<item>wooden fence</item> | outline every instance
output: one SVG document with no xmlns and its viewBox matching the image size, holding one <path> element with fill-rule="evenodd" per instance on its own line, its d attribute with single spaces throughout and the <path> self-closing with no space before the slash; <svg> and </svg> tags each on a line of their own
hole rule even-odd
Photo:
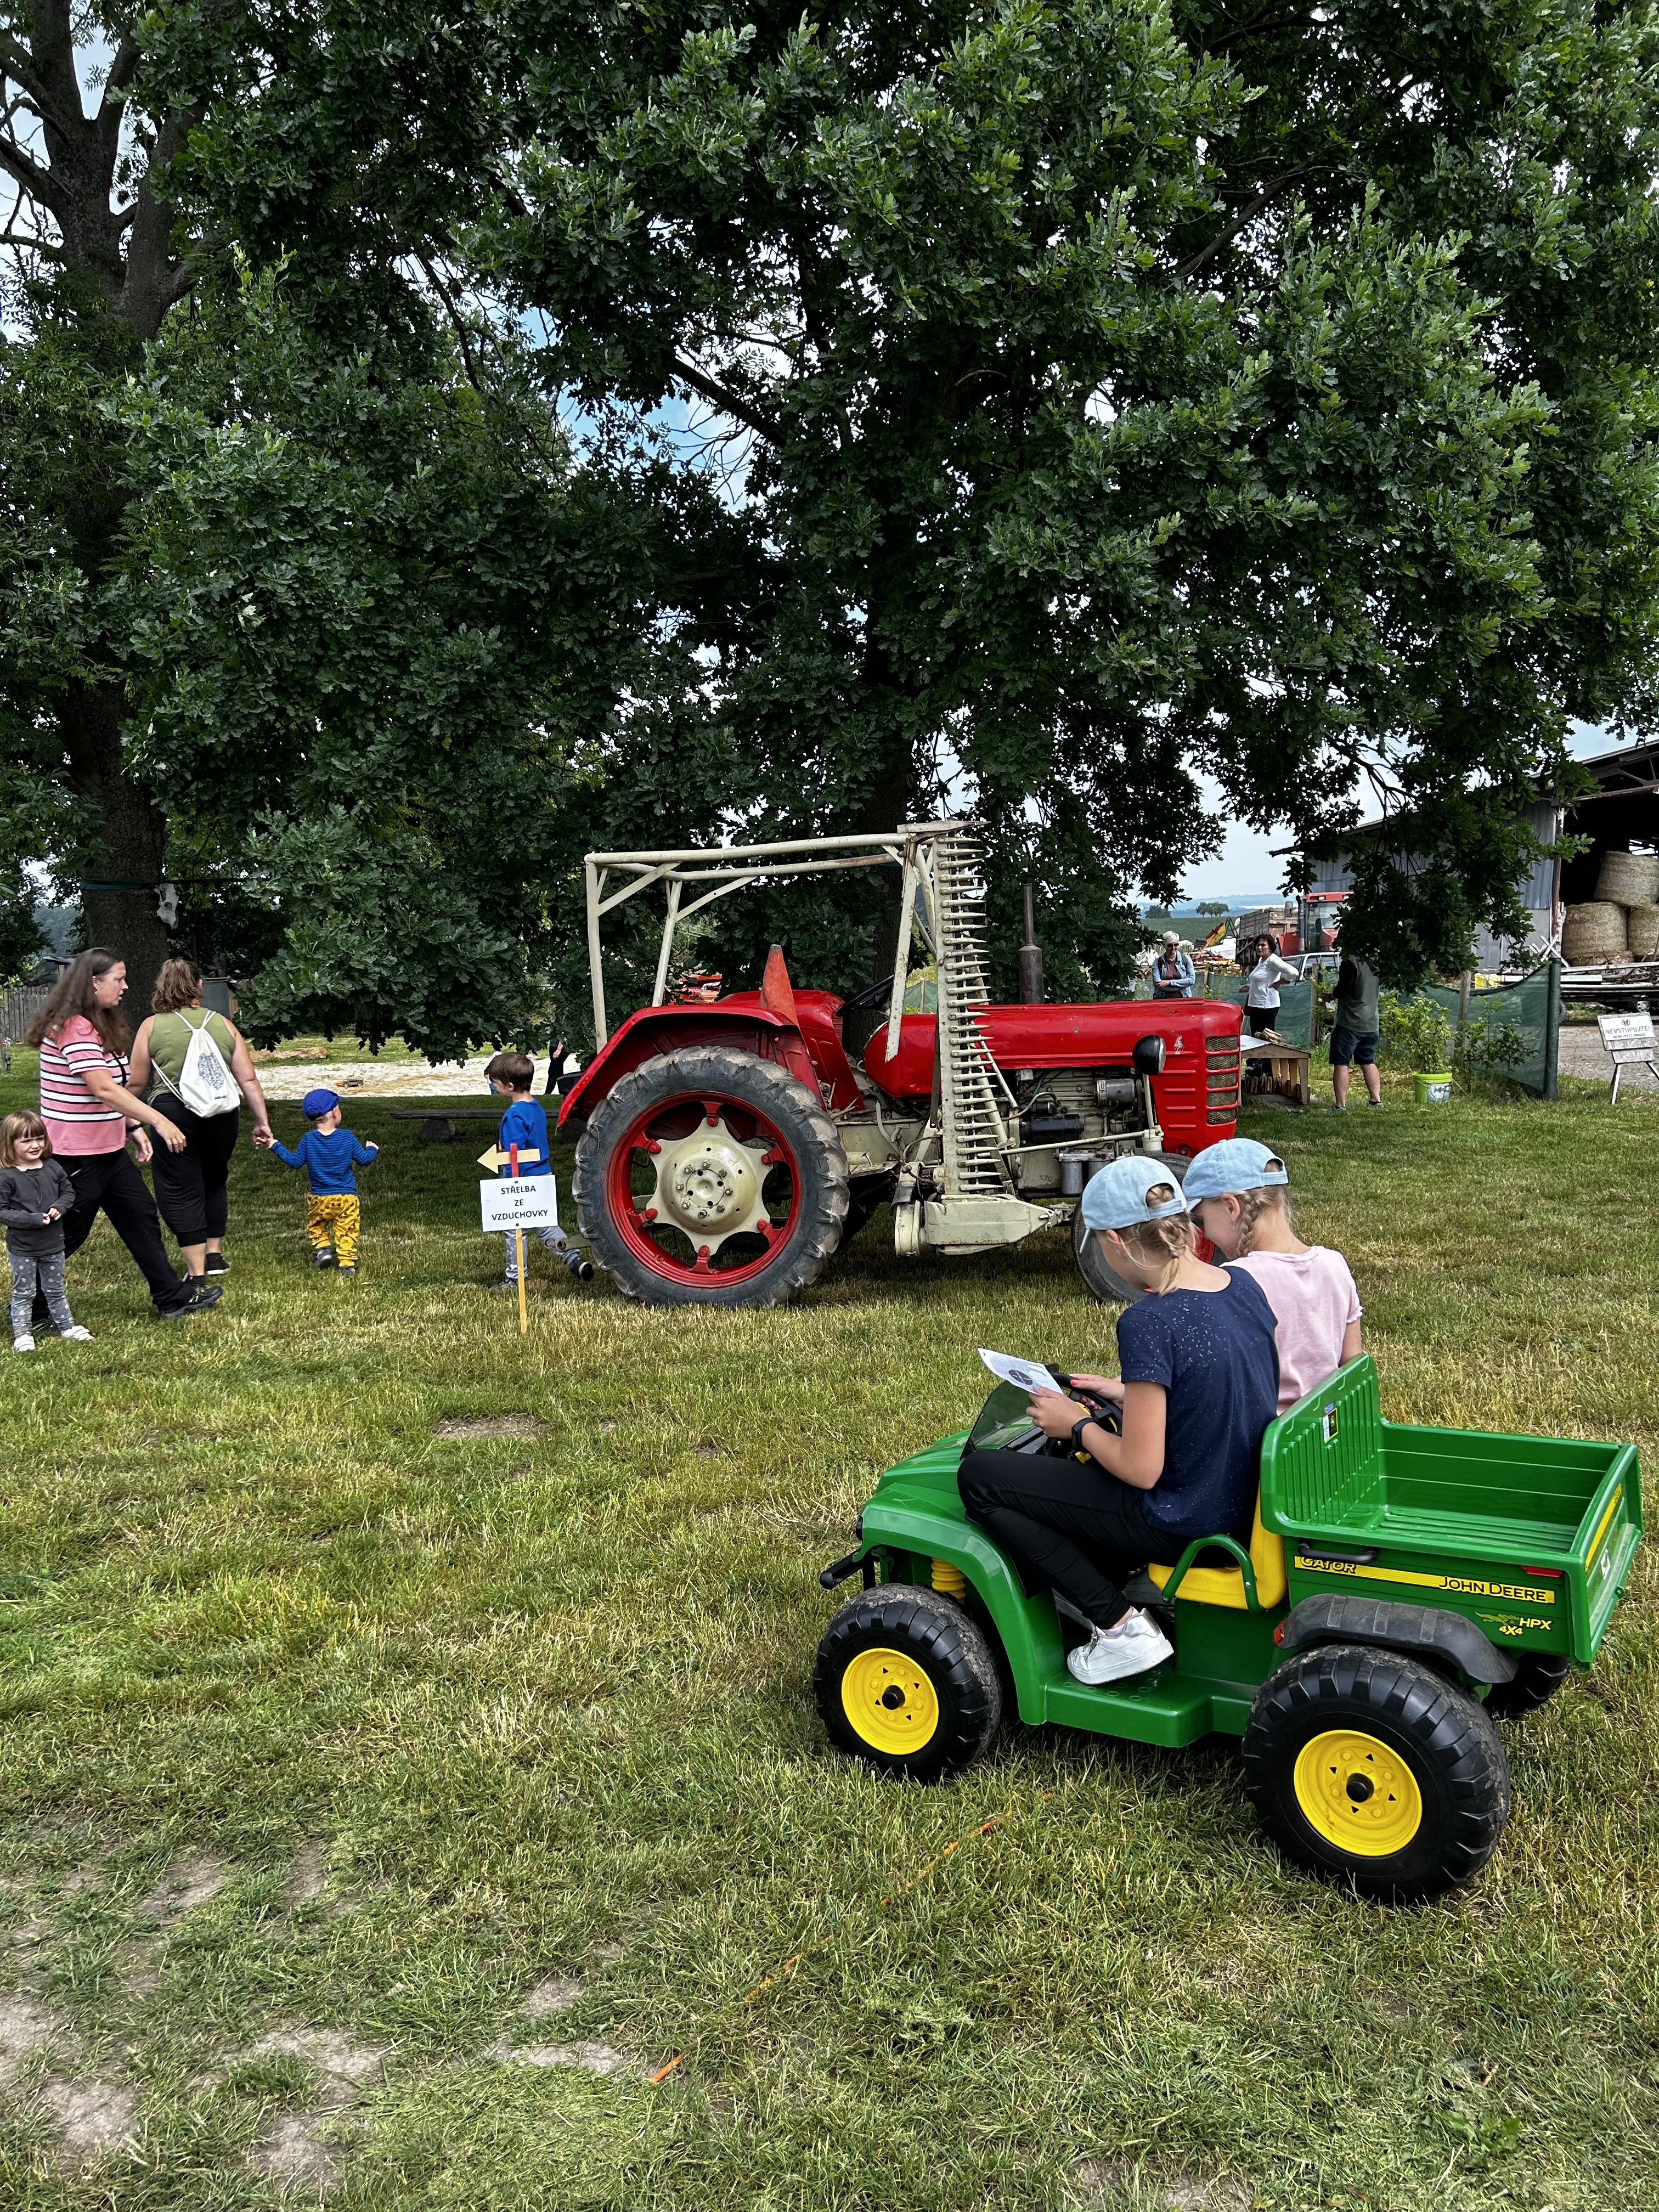
<svg viewBox="0 0 1659 2212">
<path fill-rule="evenodd" d="M 0 994 L 0 1038 L 12 1043 L 21 1042 L 26 1029 L 49 997 L 52 985 L 22 985 Z"/>
</svg>

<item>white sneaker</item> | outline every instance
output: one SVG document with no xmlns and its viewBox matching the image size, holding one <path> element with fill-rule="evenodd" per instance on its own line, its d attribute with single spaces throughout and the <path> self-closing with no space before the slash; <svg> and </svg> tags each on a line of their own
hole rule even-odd
<svg viewBox="0 0 1659 2212">
<path fill-rule="evenodd" d="M 20 1353 L 32 1353 L 36 1350 L 35 1340 L 32 1334 L 24 1334 L 14 1339 L 14 1352 Z"/>
<path fill-rule="evenodd" d="M 1147 1671 L 1174 1655 L 1172 1646 L 1154 1621 L 1139 1611 L 1132 1611 L 1115 1630 L 1094 1628 L 1090 1641 L 1067 1652 L 1067 1668 L 1076 1680 L 1095 1686 Z"/>
<path fill-rule="evenodd" d="M 62 1331 L 61 1334 L 65 1340 L 82 1341 L 90 1341 L 94 1340 L 91 1332 L 83 1326 L 76 1324 Z"/>
</svg>

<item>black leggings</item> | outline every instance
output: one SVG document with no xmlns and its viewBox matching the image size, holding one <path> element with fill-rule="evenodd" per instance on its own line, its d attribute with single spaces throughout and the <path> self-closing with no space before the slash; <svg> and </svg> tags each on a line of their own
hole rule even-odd
<svg viewBox="0 0 1659 2212">
<path fill-rule="evenodd" d="M 1147 1562 L 1174 1565 L 1190 1540 L 1156 1529 L 1140 1512 L 1139 1493 L 1097 1465 L 1084 1465 L 1075 1458 L 980 1449 L 965 1455 L 957 1480 L 968 1517 L 984 1528 L 1018 1565 L 1030 1589 L 1052 1588 L 1098 1627 L 1110 1628 L 1131 1609 L 1120 1585 Z"/>
<path fill-rule="evenodd" d="M 100 1209 L 106 1214 L 146 1280 L 157 1309 L 178 1306 L 188 1294 L 163 1246 L 155 1205 L 136 1163 L 125 1149 L 84 1156 L 55 1155 L 75 1186 L 76 1205 L 64 1220 L 64 1256 L 71 1255 L 85 1243 Z M 43 1326 L 50 1321 L 44 1300 L 37 1297 L 33 1316 Z"/>
<path fill-rule="evenodd" d="M 1279 1010 L 1277 1006 L 1270 1008 L 1249 1007 L 1245 1009 L 1245 1024 L 1250 1035 L 1258 1036 L 1275 1024 Z"/>
<path fill-rule="evenodd" d="M 181 1246 L 223 1237 L 228 1220 L 227 1177 L 241 1127 L 240 1111 L 209 1116 L 198 1115 L 172 1094 L 161 1093 L 149 1103 L 187 1135 L 186 1148 L 174 1154 L 156 1137 L 151 1165 L 156 1200 L 167 1226 Z"/>
</svg>

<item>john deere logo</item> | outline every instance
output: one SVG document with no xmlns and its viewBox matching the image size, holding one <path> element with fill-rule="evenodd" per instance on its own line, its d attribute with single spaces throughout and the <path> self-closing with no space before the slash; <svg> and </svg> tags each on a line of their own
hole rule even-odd
<svg viewBox="0 0 1659 2212">
<path fill-rule="evenodd" d="M 1338 1433 L 1338 1409 L 1334 1403 L 1327 1405 L 1322 1413 L 1322 1427 L 1324 1442 L 1328 1444 L 1334 1440 Z"/>
</svg>

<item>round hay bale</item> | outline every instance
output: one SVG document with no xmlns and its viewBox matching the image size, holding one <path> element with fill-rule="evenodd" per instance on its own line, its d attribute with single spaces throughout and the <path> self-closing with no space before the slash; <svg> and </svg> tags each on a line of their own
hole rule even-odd
<svg viewBox="0 0 1659 2212">
<path fill-rule="evenodd" d="M 1614 850 L 1604 855 L 1597 879 L 1595 899 L 1598 902 L 1612 902 L 1626 906 L 1659 902 L 1659 856 Z"/>
<path fill-rule="evenodd" d="M 1563 958 L 1569 966 L 1594 965 L 1624 956 L 1627 948 L 1626 915 L 1622 904 L 1607 902 L 1589 902 L 1568 906 L 1564 921 L 1562 945 Z"/>
<path fill-rule="evenodd" d="M 1647 960 L 1659 957 L 1659 903 L 1634 903 L 1628 908 L 1628 949 L 1632 957 L 1638 959 Z"/>
</svg>

